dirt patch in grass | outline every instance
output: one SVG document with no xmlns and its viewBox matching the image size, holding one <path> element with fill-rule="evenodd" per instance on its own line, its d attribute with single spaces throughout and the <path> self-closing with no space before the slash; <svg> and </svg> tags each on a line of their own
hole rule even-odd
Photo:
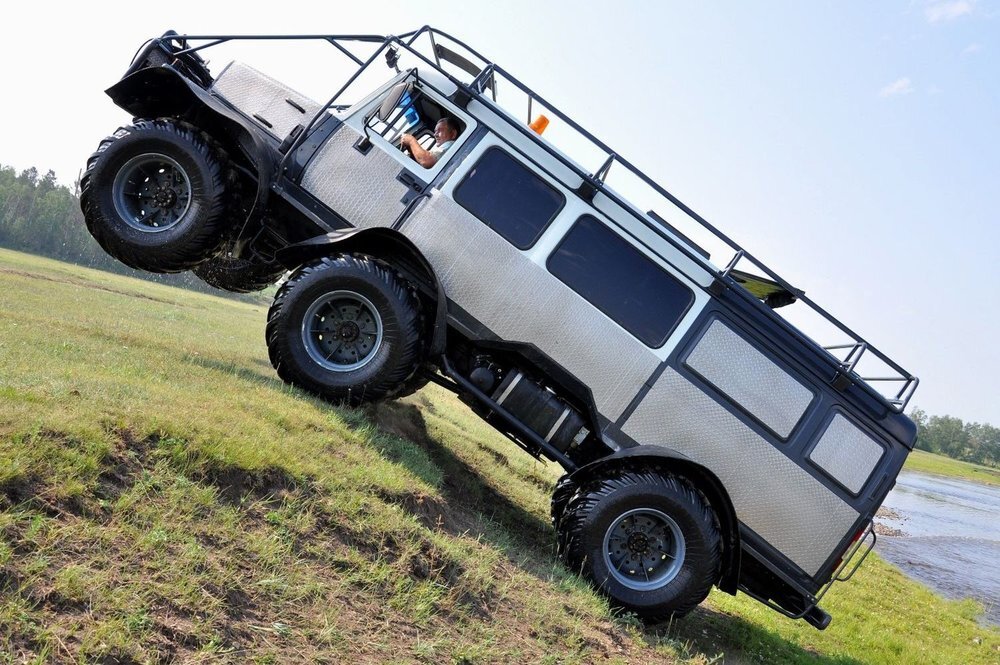
<svg viewBox="0 0 1000 665">
<path fill-rule="evenodd" d="M 102 471 L 99 475 L 94 493 L 99 499 L 116 499 L 132 487 L 136 478 L 149 463 L 150 451 L 156 448 L 161 438 L 155 435 L 140 437 L 129 429 L 114 428 L 109 431 L 109 440 L 113 446 L 102 462 Z"/>
<path fill-rule="evenodd" d="M 155 297 L 144 293 L 121 290 L 97 284 L 87 281 L 71 279 L 67 277 L 58 277 L 51 275 L 45 275 L 6 268 L 0 268 L 0 273 L 31 279 L 63 284 L 116 294 L 132 298 L 137 298 L 182 307 L 182 303 L 172 300 Z"/>
<path fill-rule="evenodd" d="M 117 499 L 134 484 L 136 476 L 148 461 L 148 452 L 156 443 L 156 438 L 139 440 L 129 431 L 113 431 L 109 437 L 110 450 L 99 458 L 99 470 L 97 474 L 82 474 L 74 480 L 91 485 L 88 492 L 65 493 L 62 486 L 67 479 L 60 476 L 61 470 L 55 466 L 67 451 L 75 452 L 79 460 L 99 455 L 95 449 L 88 449 L 88 445 L 76 437 L 59 432 L 44 429 L 26 438 L 24 444 L 42 452 L 33 455 L 32 468 L 0 484 L 0 509 L 9 509 L 21 506 L 36 510 L 48 517 L 70 516 L 96 518 L 107 514 L 107 501 Z"/>
<path fill-rule="evenodd" d="M 15 475 L 0 483 L 0 509 L 7 509 L 25 503 L 34 499 L 45 486 L 38 475 L 27 473 Z"/>
<path fill-rule="evenodd" d="M 247 469 L 233 465 L 217 465 L 210 465 L 198 479 L 215 488 L 218 492 L 221 500 L 231 504 L 240 504 L 251 498 L 279 501 L 294 496 L 300 496 L 309 492 L 309 484 L 297 479 L 285 470 L 277 467 L 269 467 L 261 469 Z"/>
</svg>

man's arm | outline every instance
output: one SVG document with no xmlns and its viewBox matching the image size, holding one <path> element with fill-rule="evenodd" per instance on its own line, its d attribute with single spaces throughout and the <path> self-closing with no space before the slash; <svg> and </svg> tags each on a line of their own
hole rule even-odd
<svg viewBox="0 0 1000 665">
<path fill-rule="evenodd" d="M 439 155 L 434 154 L 424 148 L 420 145 L 415 137 L 409 134 L 403 134 L 401 140 L 401 144 L 409 150 L 414 160 L 424 168 L 430 168 L 434 166 L 438 160 Z"/>
</svg>

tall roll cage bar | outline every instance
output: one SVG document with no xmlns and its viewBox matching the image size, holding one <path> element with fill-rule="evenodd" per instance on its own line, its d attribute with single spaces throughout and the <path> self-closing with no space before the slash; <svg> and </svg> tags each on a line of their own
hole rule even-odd
<svg viewBox="0 0 1000 665">
<path fill-rule="evenodd" d="M 527 96 L 529 121 L 533 102 L 540 104 L 607 156 L 599 168 L 590 173 L 543 141 L 524 123 L 517 122 L 507 111 L 495 115 L 536 144 L 582 180 L 581 193 L 592 196 L 600 192 L 695 263 L 715 275 L 720 282 L 747 300 L 756 301 L 754 296 L 740 286 L 733 273 L 741 260 L 749 263 L 849 338 L 849 342 L 820 347 L 838 364 L 840 372 L 830 380 L 856 382 L 895 413 L 902 413 L 916 390 L 919 380 L 789 283 L 717 228 L 569 117 L 506 71 L 460 40 L 444 32 L 425 25 L 417 30 L 397 35 L 178 35 L 170 31 L 156 40 L 175 44 L 174 56 L 194 55 L 214 46 L 231 41 L 315 40 L 328 42 L 358 67 L 297 136 L 281 161 L 279 172 L 319 119 L 331 108 L 337 108 L 336 101 L 379 56 L 384 54 L 387 65 L 398 70 L 399 49 L 404 50 L 436 70 L 470 98 L 503 110 L 496 100 L 496 82 L 499 76 Z M 677 208 L 733 251 L 732 259 L 721 270 L 709 262 L 706 256 L 675 236 L 679 232 L 656 215 L 643 215 L 616 193 L 605 186 L 605 179 L 616 162 L 658 195 Z M 860 376 L 855 371 L 864 354 L 871 354 L 890 370 L 889 376 Z M 807 345 L 817 344 L 781 316 L 772 313 L 773 318 L 788 332 Z M 460 81 L 442 67 L 442 58 L 473 76 L 471 82 Z M 439 43 L 441 38 L 463 49 L 483 64 L 478 65 Z M 348 49 L 349 45 L 365 44 L 375 49 L 365 59 Z M 432 60 L 415 46 L 422 36 L 427 36 Z M 900 386 L 897 391 L 883 392 L 874 388 L 871 383 L 887 383 Z M 833 351 L 843 352 L 839 357 Z"/>
</svg>

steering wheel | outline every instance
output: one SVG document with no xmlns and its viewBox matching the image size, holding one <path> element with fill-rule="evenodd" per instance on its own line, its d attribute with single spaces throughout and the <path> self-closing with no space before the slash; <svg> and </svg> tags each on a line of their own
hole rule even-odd
<svg viewBox="0 0 1000 665">
<path fill-rule="evenodd" d="M 399 138 L 398 143 L 396 143 L 396 147 L 403 153 L 408 156 L 412 157 L 412 153 L 408 146 L 406 146 L 402 139 L 403 134 L 401 134 Z"/>
</svg>

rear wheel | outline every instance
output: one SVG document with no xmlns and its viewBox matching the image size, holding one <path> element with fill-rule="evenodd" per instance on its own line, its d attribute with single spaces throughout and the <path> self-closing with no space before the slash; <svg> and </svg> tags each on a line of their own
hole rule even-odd
<svg viewBox="0 0 1000 665">
<path fill-rule="evenodd" d="M 677 476 L 646 472 L 620 471 L 611 477 L 594 481 L 580 488 L 568 501 L 559 524 L 560 553 L 569 567 L 589 578 L 596 587 L 618 605 L 647 619 L 656 620 L 685 615 L 706 597 L 719 576 L 721 540 L 716 518 L 707 501 L 687 480 Z"/>
<path fill-rule="evenodd" d="M 419 362 L 421 345 L 419 301 L 408 285 L 383 265 L 367 257 L 340 256 L 322 259 L 297 270 L 279 290 L 269 312 L 266 333 L 270 359 L 282 379 L 332 402 L 356 405 L 396 395 L 404 388 Z"/>
<path fill-rule="evenodd" d="M 177 272 L 189 269 L 216 253 L 221 245 L 226 224 L 226 167 L 222 153 L 202 134 L 189 125 L 171 120 L 140 120 L 104 140 L 88 161 L 87 169 L 81 181 L 81 206 L 88 229 L 105 251 L 129 266 L 154 272 Z"/>
</svg>

